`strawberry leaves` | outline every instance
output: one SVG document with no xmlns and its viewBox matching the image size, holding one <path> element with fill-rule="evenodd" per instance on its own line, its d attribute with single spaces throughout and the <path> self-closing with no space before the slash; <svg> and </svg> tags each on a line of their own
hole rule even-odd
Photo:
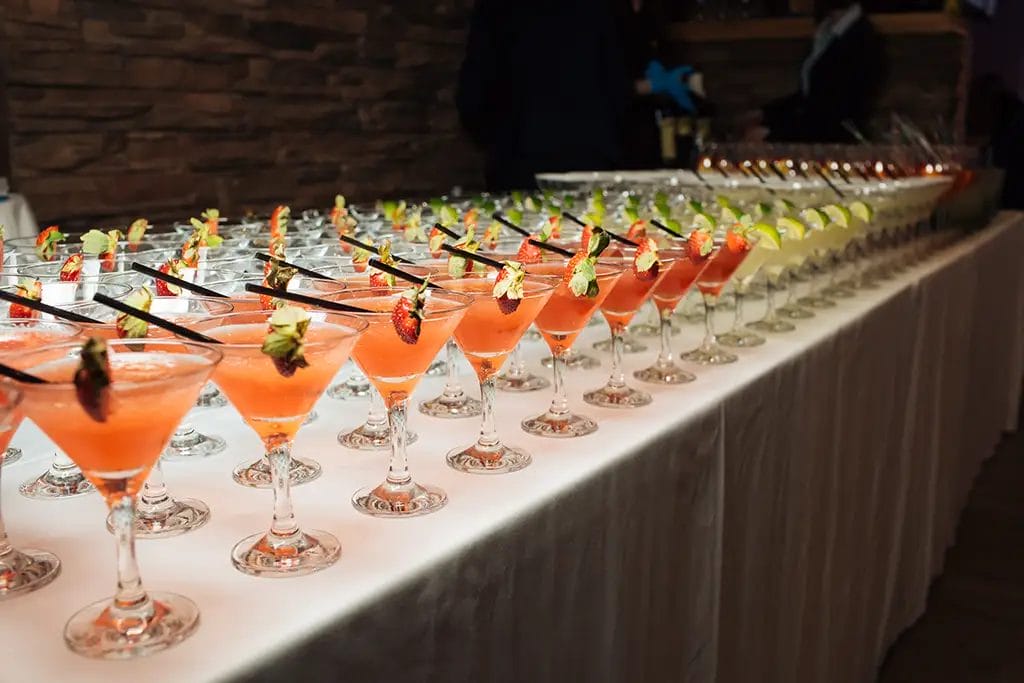
<svg viewBox="0 0 1024 683">
<path fill-rule="evenodd" d="M 269 329 L 261 348 L 261 352 L 270 357 L 279 374 L 284 377 L 292 377 L 298 369 L 310 366 L 304 355 L 304 341 L 310 322 L 309 312 L 294 306 L 285 306 L 274 311 L 269 320 Z"/>
<path fill-rule="evenodd" d="M 148 323 L 127 313 L 119 312 L 115 320 L 115 330 L 119 338 L 139 338 L 146 337 L 148 332 Z M 124 299 L 124 304 L 149 313 L 153 300 L 153 294 L 148 287 L 144 286 Z"/>
</svg>

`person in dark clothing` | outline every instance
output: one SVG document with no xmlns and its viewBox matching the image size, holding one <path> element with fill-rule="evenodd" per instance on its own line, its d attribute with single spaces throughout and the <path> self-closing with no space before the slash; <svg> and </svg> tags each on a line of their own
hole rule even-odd
<svg viewBox="0 0 1024 683">
<path fill-rule="evenodd" d="M 887 71 L 886 59 L 880 39 L 858 2 L 847 0 L 819 0 L 816 4 L 817 28 L 811 52 L 801 66 L 800 87 L 797 92 L 767 105 L 762 111 L 759 132 L 747 137 L 766 137 L 775 141 L 804 142 L 854 142 L 854 137 L 844 122 L 849 122 L 859 130 L 864 130 Z"/>
</svg>

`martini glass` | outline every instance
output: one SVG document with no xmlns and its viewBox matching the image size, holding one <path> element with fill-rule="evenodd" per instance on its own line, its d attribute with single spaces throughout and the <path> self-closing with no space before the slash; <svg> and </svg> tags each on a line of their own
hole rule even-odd
<svg viewBox="0 0 1024 683">
<path fill-rule="evenodd" d="M 731 347 L 750 347 L 762 345 L 766 341 L 764 337 L 746 328 L 745 324 L 743 303 L 747 298 L 755 278 L 760 272 L 770 255 L 778 251 L 777 247 L 773 249 L 768 246 L 770 240 L 764 239 L 757 242 L 733 273 L 734 293 L 735 302 L 734 319 L 732 328 L 718 339 L 720 344 Z"/>
<path fill-rule="evenodd" d="M 526 275 L 523 285 L 523 295 L 514 311 L 506 312 L 500 308 L 492 293 L 497 273 L 492 272 L 484 274 L 473 273 L 462 279 L 441 281 L 444 287 L 465 293 L 473 297 L 473 301 L 455 331 L 455 339 L 477 374 L 482 400 L 482 424 L 478 440 L 470 446 L 454 449 L 447 454 L 447 463 L 454 469 L 467 473 L 490 474 L 513 472 L 524 468 L 531 463 L 531 455 L 523 449 L 503 444 L 495 427 L 495 376 L 525 331 L 533 322 L 551 296 L 558 283 L 556 278 Z"/>
<path fill-rule="evenodd" d="M 569 410 L 563 375 L 566 354 L 595 312 L 612 290 L 623 271 L 622 266 L 616 261 L 599 261 L 595 267 L 598 291 L 594 297 L 576 296 L 569 288 L 567 282 L 561 281 L 535 322 L 551 352 L 553 376 L 554 397 L 547 411 L 535 417 L 523 420 L 521 425 L 525 432 L 539 436 L 558 438 L 572 438 L 592 433 L 598 429 L 597 422 L 588 417 L 574 413 Z M 529 272 L 534 274 L 562 276 L 568 263 L 568 259 L 560 259 L 529 265 Z"/>
<path fill-rule="evenodd" d="M 303 345 L 307 366 L 296 369 L 290 377 L 282 375 L 271 358 L 261 351 L 272 312 L 235 313 L 198 322 L 195 327 L 222 343 L 215 348 L 224 350 L 224 360 L 216 370 L 215 379 L 245 421 L 263 441 L 271 468 L 271 481 L 274 494 L 274 511 L 269 531 L 244 538 L 235 545 L 231 553 L 233 565 L 243 573 L 274 578 L 304 575 L 327 568 L 340 557 L 340 543 L 333 535 L 322 531 L 303 531 L 296 522 L 291 500 L 290 461 L 293 441 L 307 415 L 349 356 L 356 341 L 368 325 L 352 315 L 310 311 L 311 320 Z"/>
<path fill-rule="evenodd" d="M 25 412 L 55 443 L 69 454 L 104 497 L 114 516 L 118 574 L 116 596 L 89 605 L 72 616 L 64 630 L 65 643 L 76 653 L 92 658 L 125 659 L 143 656 L 170 647 L 191 635 L 199 624 L 199 611 L 193 601 L 173 593 L 146 593 L 136 564 L 134 526 L 135 496 L 176 426 L 190 408 L 221 357 L 221 352 L 196 344 L 167 340 L 107 341 L 111 370 L 109 413 L 104 421 L 98 421 L 80 404 L 73 378 L 79 364 L 77 343 L 63 343 L 11 355 L 3 360 L 47 381 L 41 384 L 22 384 Z"/>
<path fill-rule="evenodd" d="M 700 346 L 682 355 L 681 359 L 707 365 L 725 364 L 735 362 L 738 357 L 722 348 L 718 343 L 713 324 L 716 304 L 724 286 L 751 251 L 754 245 L 750 244 L 752 238 L 743 241 L 742 247 L 734 237 L 734 246 L 730 245 L 727 239 L 718 244 L 718 251 L 698 277 L 696 283 L 704 302 L 705 336 Z"/>
<path fill-rule="evenodd" d="M 583 400 L 592 405 L 614 408 L 636 408 L 650 404 L 653 400 L 650 394 L 627 385 L 622 367 L 622 360 L 625 330 L 639 309 L 650 297 L 656 286 L 670 273 L 676 258 L 659 252 L 660 265 L 656 273 L 648 273 L 648 277 L 641 277 L 633 266 L 635 249 L 625 249 L 623 258 L 618 260 L 618 264 L 624 271 L 599 307 L 610 328 L 612 347 L 612 369 L 607 383 L 601 388 L 584 393 Z"/>
<path fill-rule="evenodd" d="M 425 514 L 438 510 L 447 503 L 447 495 L 440 488 L 416 483 L 409 473 L 406 449 L 406 423 L 409 398 L 435 355 L 452 335 L 473 299 L 464 294 L 440 289 L 429 289 L 419 335 L 415 343 L 409 344 L 399 336 L 392 321 L 392 311 L 405 290 L 401 288 L 373 288 L 369 289 L 352 289 L 341 293 L 338 300 L 373 312 L 356 314 L 369 322 L 369 327 L 357 344 L 353 353 L 355 359 L 380 393 L 387 407 L 392 447 L 386 480 L 377 486 L 361 489 L 354 494 L 352 501 L 356 509 L 368 515 L 380 517 L 405 517 Z"/>
<path fill-rule="evenodd" d="M 33 591 L 50 583 L 60 573 L 60 563 L 57 557 L 49 552 L 31 549 L 16 549 L 10 545 L 3 520 L 0 514 L 0 600 Z M 73 338 L 80 334 L 81 328 L 70 323 L 32 319 L 0 319 L 0 352 L 9 353 Z M 23 418 L 20 408 L 22 397 L 13 387 L 3 386 L 0 390 L 0 459 L 6 459 L 5 450 Z"/>
</svg>

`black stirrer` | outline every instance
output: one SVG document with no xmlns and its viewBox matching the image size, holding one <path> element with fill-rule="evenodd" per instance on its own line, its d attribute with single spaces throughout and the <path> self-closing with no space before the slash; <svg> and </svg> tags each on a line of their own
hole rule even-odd
<svg viewBox="0 0 1024 683">
<path fill-rule="evenodd" d="M 43 384 L 48 383 L 46 380 L 4 364 L 0 364 L 0 374 L 11 379 L 22 383 L 31 384 Z"/>
<path fill-rule="evenodd" d="M 499 270 L 501 270 L 505 265 L 501 262 L 483 255 L 457 248 L 447 244 L 442 244 L 441 249 L 453 255 L 477 262 Z"/>
<path fill-rule="evenodd" d="M 656 219 L 652 218 L 648 220 L 651 224 L 672 236 L 679 238 L 683 237 L 682 233 L 677 232 L 665 224 Z"/>
<path fill-rule="evenodd" d="M 346 235 L 339 235 L 340 240 L 354 246 L 379 255 L 380 253 L 379 249 L 371 244 L 366 243 Z M 395 260 L 401 263 L 412 265 L 413 262 L 396 255 Z"/>
<path fill-rule="evenodd" d="M 541 249 L 566 257 L 571 257 L 575 254 L 570 250 L 533 238 L 529 238 L 528 243 Z"/>
<path fill-rule="evenodd" d="M 175 323 L 102 294 L 96 294 L 93 300 L 120 312 L 142 320 L 174 334 L 196 342 L 218 344 L 223 343 L 216 339 L 184 327 Z"/>
<path fill-rule="evenodd" d="M 296 293 L 266 287 L 252 283 L 245 284 L 245 290 L 249 292 L 321 308 L 340 312 L 355 313 L 364 313 L 372 312 L 360 307 Z"/>
<path fill-rule="evenodd" d="M 623 236 L 617 234 L 598 225 L 594 225 L 593 228 L 603 230 L 612 239 L 626 245 L 635 247 L 639 244 Z M 573 214 L 563 210 L 562 213 L 567 218 L 581 227 L 585 227 L 588 225 Z"/>
<path fill-rule="evenodd" d="M 266 263 L 276 263 L 281 266 L 293 269 L 302 274 L 315 279 L 332 281 L 333 279 L 328 276 L 310 269 L 271 255 L 263 252 L 259 252 L 254 255 L 256 259 Z"/>
<path fill-rule="evenodd" d="M 439 222 L 435 222 L 433 227 L 437 229 L 449 237 L 453 239 L 458 240 L 462 237 L 452 230 L 445 226 Z"/>
<path fill-rule="evenodd" d="M 0 299 L 13 303 L 22 305 L 30 309 L 72 322 L 92 324 L 102 324 L 102 322 L 86 316 L 64 310 L 38 301 L 0 290 Z"/>
<path fill-rule="evenodd" d="M 383 263 L 377 259 L 370 259 L 368 265 L 373 268 L 392 275 L 407 281 L 421 286 L 426 282 L 428 287 L 433 288 L 442 289 L 439 285 L 412 274 L 406 272 L 392 266 Z"/>
<path fill-rule="evenodd" d="M 815 172 L 841 200 L 845 196 L 828 177 L 823 171 L 820 165 L 813 163 L 812 167 Z"/>
<path fill-rule="evenodd" d="M 229 298 L 228 296 L 202 286 L 152 268 L 134 261 L 131 265 L 132 270 L 146 275 L 200 295 L 215 298 Z"/>
<path fill-rule="evenodd" d="M 515 224 L 508 219 L 500 212 L 496 211 L 491 216 L 494 220 L 525 237 L 529 237 L 530 235 L 529 231 Z"/>
</svg>

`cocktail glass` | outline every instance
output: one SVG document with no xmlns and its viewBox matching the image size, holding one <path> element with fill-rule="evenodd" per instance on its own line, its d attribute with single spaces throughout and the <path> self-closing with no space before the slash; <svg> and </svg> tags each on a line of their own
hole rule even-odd
<svg viewBox="0 0 1024 683">
<path fill-rule="evenodd" d="M 696 283 L 704 302 L 705 336 L 700 346 L 681 355 L 681 359 L 702 364 L 716 365 L 735 362 L 738 357 L 722 348 L 718 343 L 714 328 L 714 314 L 717 301 L 725 285 L 755 246 L 753 234 L 747 238 L 734 239 L 731 246 L 728 237 L 718 245 L 718 251 L 697 278 Z"/>
<path fill-rule="evenodd" d="M 748 255 L 735 270 L 731 279 L 734 285 L 734 296 L 735 304 L 733 325 L 729 331 L 718 337 L 718 341 L 722 346 L 737 347 L 750 347 L 762 345 L 766 341 L 764 337 L 745 328 L 744 311 L 743 305 L 752 286 L 754 281 L 771 254 L 777 252 L 778 248 L 768 247 L 772 243 L 767 239 L 762 239 L 751 249 Z"/>
<path fill-rule="evenodd" d="M 191 600 L 173 593 L 149 593 L 143 588 L 136 561 L 134 523 L 136 494 L 177 424 L 193 404 L 200 389 L 222 357 L 219 351 L 196 344 L 167 340 L 107 341 L 111 370 L 109 412 L 101 422 L 82 406 L 73 379 L 80 362 L 74 355 L 80 348 L 78 343 L 61 343 L 6 356 L 2 360 L 47 381 L 41 384 L 21 384 L 25 412 L 54 442 L 71 456 L 105 499 L 113 514 L 117 544 L 118 583 L 115 597 L 91 604 L 73 615 L 64 629 L 65 644 L 76 653 L 92 658 L 124 659 L 142 656 L 170 647 L 191 635 L 199 624 L 199 610 Z"/>
<path fill-rule="evenodd" d="M 399 336 L 392 321 L 392 313 L 405 288 L 352 289 L 341 293 L 338 300 L 343 303 L 358 306 L 373 312 L 355 314 L 368 321 L 369 327 L 357 344 L 353 353 L 355 359 L 380 393 L 387 407 L 392 448 L 390 454 L 387 477 L 383 483 L 357 491 L 351 499 L 355 508 L 365 514 L 381 517 L 403 517 L 426 514 L 441 508 L 447 501 L 447 496 L 441 489 L 415 482 L 409 472 L 406 449 L 406 425 L 408 400 L 434 356 L 452 335 L 473 299 L 464 294 L 440 289 L 428 289 L 426 305 L 417 341 L 410 345 Z"/>
<path fill-rule="evenodd" d="M 551 352 L 554 396 L 547 411 L 535 417 L 524 419 L 520 425 L 527 432 L 539 436 L 559 438 L 572 438 L 592 433 L 598 429 L 597 422 L 588 417 L 574 413 L 569 410 L 563 375 L 567 353 L 592 316 L 612 290 L 624 270 L 618 262 L 599 261 L 595 267 L 598 291 L 595 296 L 576 296 L 563 279 L 539 314 L 535 322 Z M 541 275 L 562 276 L 569 260 L 562 259 L 542 262 L 528 266 L 528 272 Z"/>
<path fill-rule="evenodd" d="M 365 322 L 353 316 L 313 310 L 303 345 L 307 367 L 298 367 L 290 377 L 279 371 L 273 359 L 262 352 L 261 347 L 267 335 L 271 312 L 232 313 L 196 323 L 195 328 L 222 342 L 214 348 L 224 351 L 224 359 L 216 371 L 215 379 L 245 421 L 263 441 L 270 464 L 271 484 L 274 494 L 274 511 L 269 531 L 252 535 L 239 541 L 231 551 L 232 562 L 238 571 L 256 576 L 277 577 L 298 576 L 321 570 L 333 564 L 340 556 L 340 543 L 333 535 L 322 531 L 303 531 L 296 522 L 291 499 L 290 461 L 293 441 L 307 415 L 350 354 L 357 340 L 367 327 Z"/>
<path fill-rule="evenodd" d="M 623 257 L 617 263 L 624 271 L 599 307 L 610 328 L 612 347 L 612 369 L 607 383 L 601 388 L 584 393 L 583 400 L 591 405 L 616 408 L 635 408 L 650 404 L 653 400 L 650 394 L 627 385 L 622 365 L 625 330 L 642 305 L 646 302 L 660 282 L 668 276 L 675 262 L 675 257 L 666 253 L 659 253 L 660 264 L 656 273 L 648 273 L 647 277 L 639 275 L 633 266 L 635 249 L 625 249 Z M 615 262 L 615 258 L 608 261 Z"/>
<path fill-rule="evenodd" d="M 473 296 L 473 301 L 455 331 L 455 339 L 479 378 L 482 401 L 482 423 L 479 437 L 475 443 L 467 447 L 454 449 L 447 454 L 447 462 L 452 468 L 463 472 L 481 474 L 494 474 L 518 471 L 531 463 L 531 455 L 523 449 L 503 444 L 495 427 L 495 376 L 526 330 L 534 321 L 551 296 L 558 283 L 557 278 L 528 275 L 524 278 L 523 295 L 514 311 L 506 312 L 502 310 L 493 295 L 495 276 L 494 272 L 483 274 L 473 273 L 464 278 L 456 280 L 438 280 L 444 287 Z"/>
<path fill-rule="evenodd" d="M 645 382 L 657 384 L 681 384 L 693 381 L 696 377 L 675 362 L 671 345 L 672 325 L 671 319 L 675 310 L 690 288 L 717 253 L 713 251 L 705 256 L 695 255 L 686 247 L 661 250 L 663 254 L 674 259 L 666 276 L 656 283 L 652 293 L 652 299 L 659 313 L 660 325 L 660 350 L 658 358 L 652 366 L 634 372 L 634 378 Z"/>
</svg>

